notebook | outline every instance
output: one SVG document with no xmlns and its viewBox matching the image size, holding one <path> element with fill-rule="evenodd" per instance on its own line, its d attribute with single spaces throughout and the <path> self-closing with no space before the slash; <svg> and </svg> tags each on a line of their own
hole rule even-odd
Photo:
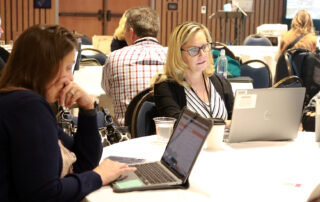
<svg viewBox="0 0 320 202">
<path fill-rule="evenodd" d="M 184 108 L 176 124 L 171 137 L 167 144 L 166 148 L 160 161 L 154 162 L 149 162 L 132 165 L 136 167 L 137 171 L 128 173 L 121 177 L 121 180 L 118 180 L 112 183 L 113 192 L 124 192 L 138 190 L 165 189 L 174 188 L 184 188 L 188 187 L 188 178 L 191 172 L 193 166 L 204 143 L 207 136 L 211 129 L 212 125 L 211 120 L 203 118 L 199 115 L 185 108 Z M 156 175 L 158 179 L 148 176 L 149 172 L 147 167 L 152 168 L 150 173 Z"/>
<path fill-rule="evenodd" d="M 264 88 L 262 89 L 258 89 L 238 90 L 236 93 L 231 123 L 230 131 L 225 136 L 225 141 L 231 143 L 235 142 L 254 141 L 264 141 L 287 140 L 293 140 L 297 135 L 302 115 L 304 96 L 305 98 L 305 88 Z"/>
</svg>

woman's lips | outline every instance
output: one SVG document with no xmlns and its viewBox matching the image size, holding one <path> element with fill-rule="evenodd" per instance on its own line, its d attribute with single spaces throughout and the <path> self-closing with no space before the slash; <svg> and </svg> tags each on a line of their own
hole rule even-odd
<svg viewBox="0 0 320 202">
<path fill-rule="evenodd" d="M 207 61 L 202 61 L 200 62 L 196 63 L 199 65 L 200 65 L 205 63 Z"/>
</svg>

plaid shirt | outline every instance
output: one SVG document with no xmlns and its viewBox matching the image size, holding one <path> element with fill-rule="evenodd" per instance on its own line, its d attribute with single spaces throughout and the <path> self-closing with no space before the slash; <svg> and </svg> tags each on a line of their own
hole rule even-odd
<svg viewBox="0 0 320 202">
<path fill-rule="evenodd" d="M 133 97 L 146 88 L 150 86 L 150 79 L 160 70 L 162 70 L 166 60 L 167 49 L 159 44 L 156 38 L 146 37 L 137 40 L 134 44 L 110 53 L 107 58 L 103 71 L 101 85 L 105 92 L 113 98 L 114 111 L 115 117 L 122 126 L 123 126 L 126 109 Z"/>
</svg>

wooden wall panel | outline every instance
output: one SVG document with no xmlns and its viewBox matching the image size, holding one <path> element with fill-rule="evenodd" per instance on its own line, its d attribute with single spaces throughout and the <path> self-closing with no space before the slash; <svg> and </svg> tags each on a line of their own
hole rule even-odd
<svg viewBox="0 0 320 202">
<path fill-rule="evenodd" d="M 158 37 L 161 44 L 167 45 L 170 34 L 175 26 L 185 21 L 197 21 L 207 26 L 212 35 L 213 41 L 222 41 L 225 36 L 230 36 L 224 42 L 235 42 L 235 19 L 228 20 L 229 27 L 229 33 L 225 33 L 226 22 L 222 20 L 222 30 L 220 28 L 220 22 L 217 18 L 207 19 L 212 14 L 223 8 L 223 4 L 230 2 L 227 0 L 154 0 L 155 9 L 161 17 L 161 29 Z M 0 13 L 2 20 L 2 26 L 5 32 L 0 39 L 5 41 L 14 40 L 22 31 L 31 26 L 38 23 L 49 24 L 55 24 L 55 15 L 56 10 L 55 5 L 57 0 L 52 0 L 52 9 L 33 9 L 33 0 L 0 0 Z M 254 0 L 254 13 L 246 19 L 245 32 L 245 37 L 256 32 L 256 27 L 262 24 L 280 23 L 283 13 L 283 0 Z M 178 10 L 168 10 L 168 3 L 177 3 L 178 7 Z M 206 6 L 206 14 L 201 14 L 201 6 Z M 239 24 L 237 28 L 241 28 Z M 222 31 L 222 38 L 220 35 Z"/>
<path fill-rule="evenodd" d="M 56 7 L 55 5 L 57 0 L 51 0 L 51 9 L 34 9 L 33 4 L 34 0 L 0 0 L 0 14 L 2 21 L 2 28 L 5 30 L 4 35 L 1 36 L 0 40 L 5 40 L 7 44 L 11 40 L 15 40 L 24 30 L 33 25 L 41 23 L 42 24 L 56 24 L 55 17 Z"/>
<path fill-rule="evenodd" d="M 208 18 L 211 14 L 223 9 L 223 5 L 228 2 L 231 2 L 228 0 L 156 0 L 155 9 L 161 16 L 161 29 L 160 36 L 158 37 L 161 44 L 166 46 L 168 42 L 168 38 L 175 26 L 185 21 L 197 21 L 207 26 L 212 35 L 213 41 L 219 41 L 235 43 L 236 37 L 235 31 L 236 29 L 235 25 L 236 19 L 228 19 L 227 23 L 228 25 L 229 33 L 226 33 L 226 24 L 224 20 L 222 20 L 222 31 L 220 28 L 220 20 L 215 18 L 209 19 Z M 254 0 L 254 12 L 250 16 L 245 19 L 245 26 L 244 37 L 256 33 L 256 28 L 263 24 L 274 24 L 281 23 L 281 19 L 283 14 L 283 0 Z M 168 3 L 177 3 L 178 7 L 178 11 L 168 10 Z M 206 14 L 201 14 L 201 6 L 206 6 L 207 10 Z M 238 22 L 238 29 L 242 28 L 240 22 Z M 225 36 L 229 36 L 226 41 L 222 41 Z M 238 44 L 244 42 L 241 38 Z M 220 32 L 222 32 L 222 39 L 220 36 Z"/>
</svg>

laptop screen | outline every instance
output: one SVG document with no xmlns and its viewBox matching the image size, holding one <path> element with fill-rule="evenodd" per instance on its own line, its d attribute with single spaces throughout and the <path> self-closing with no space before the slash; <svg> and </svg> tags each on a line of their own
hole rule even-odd
<svg viewBox="0 0 320 202">
<path fill-rule="evenodd" d="M 80 63 L 81 57 L 81 38 L 78 38 L 77 40 L 78 44 L 77 51 L 76 49 L 75 56 L 75 62 L 73 66 L 72 67 L 72 71 L 74 74 L 74 71 L 79 70 Z"/>
<path fill-rule="evenodd" d="M 208 120 L 203 118 L 197 114 L 193 113 L 188 110 L 184 110 L 184 112 L 181 116 L 177 125 L 162 157 L 162 161 L 164 161 L 169 167 L 177 172 L 182 178 L 186 178 L 190 173 L 197 156 L 200 151 L 202 146 L 211 127 L 211 122 Z"/>
</svg>

